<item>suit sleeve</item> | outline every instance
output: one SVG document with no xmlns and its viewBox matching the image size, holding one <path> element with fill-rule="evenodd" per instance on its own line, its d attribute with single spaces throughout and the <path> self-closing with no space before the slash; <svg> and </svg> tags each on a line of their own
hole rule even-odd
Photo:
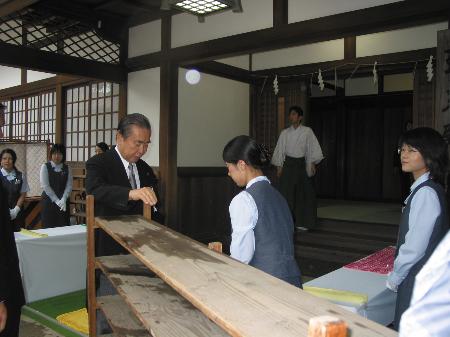
<svg viewBox="0 0 450 337">
<path fill-rule="evenodd" d="M 117 185 L 108 181 L 108 170 L 112 169 L 110 165 L 108 165 L 108 160 L 102 156 L 94 156 L 86 162 L 86 193 L 94 195 L 96 202 L 100 202 L 112 208 L 120 210 L 127 210 L 130 187 Z"/>
<path fill-rule="evenodd" d="M 0 220 L 0 275 L 2 275 L 0 278 L 0 301 L 4 301 L 7 296 L 7 286 L 8 286 L 5 275 L 9 275 L 7 255 L 8 253 L 7 248 L 8 246 L 7 241 L 9 238 L 8 228 L 10 227 L 10 219 L 8 207 L 7 202 L 5 197 L 4 199 L 5 193 L 2 187 L 0 185 L 0 205 L 1 209 Z"/>
</svg>

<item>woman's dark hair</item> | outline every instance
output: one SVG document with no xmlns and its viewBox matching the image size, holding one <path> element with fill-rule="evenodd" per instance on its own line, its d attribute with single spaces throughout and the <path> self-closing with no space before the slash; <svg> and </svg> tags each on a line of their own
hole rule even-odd
<svg viewBox="0 0 450 337">
<path fill-rule="evenodd" d="M 0 154 L 0 159 L 2 158 L 5 153 L 7 153 L 11 155 L 13 162 L 13 166 L 15 170 L 17 170 L 15 166 L 16 160 L 17 160 L 17 156 L 14 150 L 13 150 L 9 148 L 5 148 L 7 149 L 2 150 Z"/>
<path fill-rule="evenodd" d="M 420 127 L 405 132 L 399 140 L 399 146 L 408 145 L 418 150 L 424 159 L 425 164 L 429 171 L 431 178 L 445 187 L 445 179 L 447 172 L 449 158 L 448 157 L 448 144 L 441 134 L 440 134 L 434 129 L 426 127 Z"/>
<path fill-rule="evenodd" d="M 64 145 L 62 144 L 54 144 L 51 149 L 50 152 L 50 156 L 55 153 L 61 153 L 63 157 L 62 162 L 63 163 L 65 162 L 66 156 L 66 149 Z"/>
<path fill-rule="evenodd" d="M 256 141 L 250 137 L 245 135 L 241 135 L 234 138 L 230 141 L 227 144 L 224 148 L 222 157 L 225 162 L 235 164 L 240 160 L 242 160 L 247 164 L 255 168 L 260 169 L 266 166 L 270 163 L 270 157 L 268 151 L 262 146 L 256 143 Z"/>
<path fill-rule="evenodd" d="M 103 151 L 101 152 L 105 152 L 109 150 L 109 146 L 104 142 L 100 142 L 95 145 L 100 148 Z"/>
<path fill-rule="evenodd" d="M 134 113 L 134 114 L 127 115 L 123 118 L 120 121 L 117 129 L 119 133 L 124 137 L 122 138 L 128 138 L 128 137 L 131 133 L 131 129 L 133 125 L 150 130 L 151 132 L 151 126 L 149 120 L 143 115 L 138 113 Z"/>
</svg>

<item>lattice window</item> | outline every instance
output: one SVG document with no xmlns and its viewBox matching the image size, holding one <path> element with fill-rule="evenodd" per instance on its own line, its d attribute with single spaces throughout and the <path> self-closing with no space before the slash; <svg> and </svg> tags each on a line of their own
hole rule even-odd
<svg viewBox="0 0 450 337">
<path fill-rule="evenodd" d="M 11 138 L 14 140 L 22 140 L 26 141 L 25 124 L 26 126 L 26 98 L 15 98 L 12 103 L 13 107 L 12 112 L 12 125 Z"/>
<path fill-rule="evenodd" d="M 4 17 L 0 17 L 0 41 L 15 45 L 24 46 L 35 49 L 64 54 L 75 57 L 113 64 L 119 64 L 120 60 L 120 44 L 108 41 L 101 36 L 91 27 L 85 23 L 58 15 L 49 13 L 38 9 L 31 8 L 27 8 L 23 10 Z"/>
<path fill-rule="evenodd" d="M 3 140 L 9 140 L 10 134 L 10 102 L 6 101 L 0 101 L 0 103 L 6 107 L 4 110 L 4 114 L 0 116 L 0 139 Z"/>
<path fill-rule="evenodd" d="M 99 142 L 105 142 L 109 145 L 115 143 L 116 128 L 118 124 L 119 106 L 119 85 L 107 82 L 97 82 L 71 88 L 66 90 L 66 135 L 67 161 L 85 161 L 95 154 L 95 145 Z"/>
<path fill-rule="evenodd" d="M 18 98 L 14 98 L 11 102 L 3 102 L 7 107 L 5 115 L 5 125 L 3 128 L 4 137 L 1 139 L 12 141 L 17 140 L 21 140 L 26 142 L 45 141 L 52 143 L 55 141 L 55 91 L 51 91 Z"/>
</svg>

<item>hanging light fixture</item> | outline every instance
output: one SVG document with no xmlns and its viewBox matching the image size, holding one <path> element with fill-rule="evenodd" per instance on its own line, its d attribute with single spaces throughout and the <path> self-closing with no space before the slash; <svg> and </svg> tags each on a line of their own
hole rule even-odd
<svg viewBox="0 0 450 337">
<path fill-rule="evenodd" d="M 204 17 L 208 15 L 213 14 L 227 10 L 231 10 L 234 12 L 243 12 L 242 7 L 241 0 L 161 0 L 161 10 L 175 9 L 190 13 L 198 16 L 200 22 L 204 22 Z"/>
</svg>

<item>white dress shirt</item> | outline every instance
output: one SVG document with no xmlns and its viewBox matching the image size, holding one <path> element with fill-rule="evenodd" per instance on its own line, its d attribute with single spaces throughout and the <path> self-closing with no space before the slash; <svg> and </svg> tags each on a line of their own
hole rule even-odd
<svg viewBox="0 0 450 337">
<path fill-rule="evenodd" d="M 42 164 L 40 171 L 40 182 L 41 186 L 47 195 L 53 202 L 57 202 L 59 199 L 55 193 L 50 185 L 49 181 L 48 172 L 46 164 Z M 63 195 L 61 199 L 67 200 L 72 189 L 73 177 L 72 172 L 70 167 L 68 165 L 68 174 L 66 186 Z M 57 164 L 50 160 L 50 163 L 55 172 L 61 172 L 63 167 L 63 163 Z"/>
<path fill-rule="evenodd" d="M 409 229 L 406 235 L 404 244 L 401 245 L 398 255 L 394 262 L 393 270 L 388 277 L 388 287 L 395 291 L 399 284 L 405 279 L 413 265 L 421 259 L 424 255 L 430 239 L 437 218 L 441 212 L 440 202 L 437 194 L 435 190 L 428 186 L 424 186 L 416 193 L 411 201 L 410 211 L 408 221 L 409 225 Z M 405 201 L 405 205 L 416 187 L 429 179 L 429 171 L 418 178 L 411 187 L 411 193 Z"/>
<path fill-rule="evenodd" d="M 16 171 L 13 169 L 12 171 L 8 172 L 3 168 L 1 168 L 1 173 L 8 181 L 12 181 L 16 179 Z M 22 184 L 21 188 L 20 193 L 29 192 L 30 190 L 29 185 L 27 181 L 26 175 L 22 172 Z"/>
<path fill-rule="evenodd" d="M 131 173 L 128 167 L 130 163 L 123 158 L 117 146 L 115 146 L 115 150 L 118 154 L 124 166 L 126 173 L 127 171 L 128 180 L 131 181 Z M 134 174 L 136 182 L 136 186 L 138 190 L 140 187 L 140 181 L 138 172 L 137 167 L 135 163 L 131 163 L 131 164 Z"/>
<path fill-rule="evenodd" d="M 450 336 L 450 231 L 444 238 L 416 277 L 415 284 L 410 307 L 402 316 L 400 323 L 399 337 L 446 337 Z"/>
<path fill-rule="evenodd" d="M 252 196 L 244 190 L 234 197 L 230 204 L 229 209 L 232 227 L 232 239 L 230 249 L 231 257 L 247 264 L 252 260 L 255 249 L 255 242 L 254 229 L 258 220 L 258 210 L 255 202 Z M 247 183 L 246 188 L 248 188 L 255 183 L 261 181 L 269 181 L 267 177 L 263 176 L 258 176 Z"/>
</svg>

